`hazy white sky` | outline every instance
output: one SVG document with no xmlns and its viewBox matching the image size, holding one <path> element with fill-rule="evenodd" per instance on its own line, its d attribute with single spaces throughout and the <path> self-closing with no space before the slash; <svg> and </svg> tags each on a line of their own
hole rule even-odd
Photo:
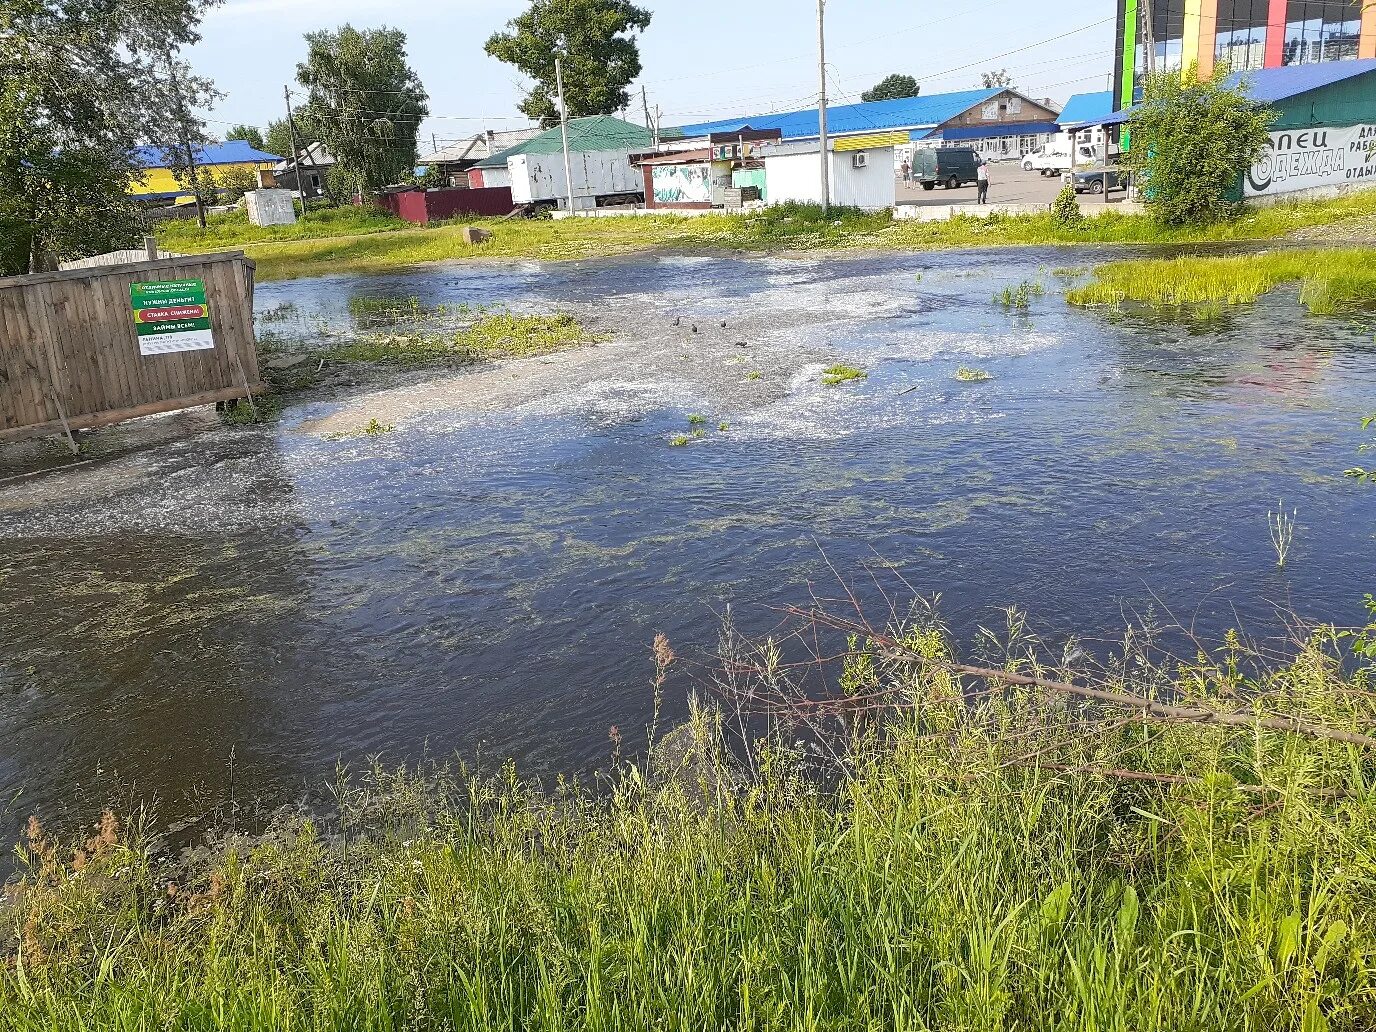
<svg viewBox="0 0 1376 1032">
<path fill-rule="evenodd" d="M 431 117 L 422 129 L 421 151 L 426 151 L 432 133 L 444 141 L 489 128 L 512 128 L 526 123 L 515 108 L 522 95 L 520 74 L 483 53 L 485 39 L 526 6 L 519 0 L 452 0 L 447 4 L 414 4 L 385 0 L 229 0 L 203 24 L 204 39 L 188 56 L 198 72 L 211 77 L 226 95 L 212 115 L 211 132 L 237 122 L 263 126 L 283 113 L 282 85 L 294 82 L 294 66 L 304 55 L 303 33 L 348 22 L 360 28 L 386 24 L 406 31 L 410 58 L 430 96 Z M 927 93 L 974 88 L 983 69 L 1007 67 L 1024 93 L 1063 100 L 1072 93 L 1106 89 L 1112 66 L 1113 0 L 1070 0 L 1056 5 L 1025 0 L 976 0 L 936 3 L 929 0 L 831 0 L 827 12 L 827 54 L 833 104 L 857 100 L 859 92 L 893 71 L 913 74 Z M 817 92 L 815 4 L 810 0 L 696 0 L 692 3 L 639 0 L 654 16 L 641 42 L 643 82 L 667 125 L 811 106 Z M 629 116 L 641 121 L 637 98 Z"/>
</svg>

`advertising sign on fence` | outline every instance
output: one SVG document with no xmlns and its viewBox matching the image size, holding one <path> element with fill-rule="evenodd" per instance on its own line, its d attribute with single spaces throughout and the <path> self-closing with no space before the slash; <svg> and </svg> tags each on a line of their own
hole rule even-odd
<svg viewBox="0 0 1376 1032">
<path fill-rule="evenodd" d="M 1249 197 L 1285 193 L 1322 186 L 1338 186 L 1366 181 L 1376 184 L 1376 125 L 1365 124 L 1346 127 L 1279 131 L 1270 133 L 1270 143 L 1249 170 L 1244 182 L 1244 195 Z"/>
<path fill-rule="evenodd" d="M 140 355 L 147 356 L 185 351 L 213 349 L 214 345 L 204 280 L 192 280 L 140 283 L 130 284 L 131 305 L 138 337 Z"/>
<path fill-rule="evenodd" d="M 662 204 L 683 203 L 712 203 L 710 166 L 706 164 L 696 165 L 672 165 L 652 166 L 652 184 L 655 202 Z"/>
</svg>

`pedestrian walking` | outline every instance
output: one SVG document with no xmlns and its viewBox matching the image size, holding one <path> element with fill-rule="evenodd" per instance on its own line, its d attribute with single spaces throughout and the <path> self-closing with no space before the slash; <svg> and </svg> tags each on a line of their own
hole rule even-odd
<svg viewBox="0 0 1376 1032">
<path fill-rule="evenodd" d="M 987 196 L 989 183 L 988 174 L 988 162 L 982 159 L 978 164 L 976 169 L 977 203 L 982 205 L 987 203 Z"/>
<path fill-rule="evenodd" d="M 911 168 L 906 158 L 901 165 L 901 175 L 904 182 L 909 182 L 911 178 Z"/>
</svg>

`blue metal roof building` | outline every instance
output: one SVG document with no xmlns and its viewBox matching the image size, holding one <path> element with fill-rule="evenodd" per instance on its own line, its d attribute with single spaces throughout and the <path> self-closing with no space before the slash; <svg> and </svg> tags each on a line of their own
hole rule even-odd
<svg viewBox="0 0 1376 1032">
<path fill-rule="evenodd" d="M 1000 89 L 982 89 L 925 96 L 827 107 L 828 134 L 839 136 L 853 134 L 910 130 L 926 130 L 924 136 L 945 123 L 1005 92 Z M 819 134 L 818 109 L 812 108 L 786 113 L 761 115 L 685 125 L 673 131 L 685 138 L 693 138 L 714 133 L 728 133 L 745 129 L 780 129 L 783 140 L 816 138 Z"/>
<path fill-rule="evenodd" d="M 245 141 L 235 140 L 210 145 L 195 150 L 196 163 L 201 166 L 248 163 L 253 164 L 275 163 L 282 160 L 281 156 L 271 154 L 258 150 Z M 170 163 L 164 147 L 145 146 L 135 149 L 135 159 L 145 169 L 167 168 Z"/>
<path fill-rule="evenodd" d="M 1105 118 L 1113 113 L 1113 91 L 1076 94 L 1071 96 L 1062 110 L 1057 120 L 1060 125 L 1064 126 L 1078 123 L 1099 124 L 1097 120 Z"/>
<path fill-rule="evenodd" d="M 1267 68 L 1231 75 L 1224 82 L 1230 86 L 1244 85 L 1248 97 L 1277 109 L 1278 117 L 1272 128 L 1281 129 L 1329 125 L 1337 126 L 1376 121 L 1376 59 L 1360 59 Z M 1079 128 L 1089 125 L 1116 125 L 1128 122 L 1134 109 L 1130 108 L 1077 122 L 1061 117 L 1065 128 Z"/>
</svg>

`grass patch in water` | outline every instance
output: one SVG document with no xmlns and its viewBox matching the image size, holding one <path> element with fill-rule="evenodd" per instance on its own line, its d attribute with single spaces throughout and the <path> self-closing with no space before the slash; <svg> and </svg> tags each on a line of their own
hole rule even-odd
<svg viewBox="0 0 1376 1032">
<path fill-rule="evenodd" d="M 579 259 L 659 249 L 798 250 L 852 249 L 915 250 L 1040 244 L 1181 243 L 1279 238 L 1299 229 L 1355 223 L 1376 214 L 1376 191 L 1366 191 L 1327 201 L 1301 201 L 1248 210 L 1238 218 L 1201 227 L 1166 229 L 1146 216 L 1108 211 L 1072 228 L 1058 225 L 1048 211 L 1016 216 L 963 214 L 944 222 L 892 221 L 887 214 L 835 209 L 825 217 L 817 206 L 784 205 L 744 214 L 714 213 L 698 217 L 663 216 L 522 220 L 469 219 L 462 223 L 492 230 L 493 239 L 479 246 L 464 243 L 459 223 L 419 227 L 383 216 L 349 216 L 286 227 L 258 230 L 236 220 L 199 235 L 192 224 L 178 223 L 174 238 L 163 238 L 167 247 L 189 253 L 242 245 L 258 265 L 257 274 L 262 281 L 330 273 L 382 271 L 400 266 L 463 258 Z"/>
<path fill-rule="evenodd" d="M 545 315 L 523 315 L 501 312 L 484 315 L 470 326 L 453 333 L 442 333 L 430 331 L 372 333 L 334 346 L 322 352 L 327 360 L 342 362 L 360 361 L 410 364 L 451 360 L 473 361 L 504 357 L 531 357 L 549 354 L 590 342 L 594 339 L 576 318 L 567 314 Z"/>
<path fill-rule="evenodd" d="M 1161 309 L 1194 307 L 1208 316 L 1213 306 L 1251 303 L 1284 283 L 1299 283 L 1301 301 L 1313 314 L 1332 314 L 1376 303 L 1376 249 L 1353 248 L 1313 250 L 1278 250 L 1246 255 L 1128 260 L 1108 263 L 1095 269 L 1091 281 L 1066 293 L 1067 302 L 1077 305 L 1114 305 L 1133 302 Z"/>
<path fill-rule="evenodd" d="M 326 435 L 326 440 L 337 441 L 354 438 L 380 436 L 391 432 L 395 429 L 393 425 L 382 423 L 373 416 L 367 424 L 352 430 Z"/>
<path fill-rule="evenodd" d="M 894 620 L 895 648 L 855 641 L 839 678 L 859 695 L 881 691 L 894 707 L 842 710 L 826 751 L 808 749 L 786 717 L 750 735 L 750 763 L 732 754 L 729 716 L 699 706 L 636 767 L 618 760 L 594 787 L 563 778 L 546 790 L 508 765 L 492 773 L 462 766 L 340 771 L 328 812 L 280 811 L 258 835 L 219 827 L 195 848 L 177 854 L 111 813 L 69 843 L 31 821 L 18 852 L 20 878 L 0 896 L 0 1012 L 13 1032 L 167 1028 L 291 1032 L 325 1029 L 982 1029 L 995 1030 L 1370 1029 L 1376 1021 L 1376 898 L 1371 889 L 1376 808 L 1364 749 L 1261 726 L 1264 712 L 1343 729 L 1376 725 L 1369 675 L 1346 673 L 1320 635 L 1283 666 L 1233 650 L 1160 670 L 1127 653 L 1097 684 L 1219 712 L 1248 713 L 1244 726 L 1152 722 L 941 668 L 955 653 L 941 626 Z M 750 699 L 769 700 L 794 675 L 775 642 L 746 646 L 725 638 L 723 667 Z M 1009 650 L 1009 668 L 1048 669 Z"/>
<path fill-rule="evenodd" d="M 1032 281 L 1023 281 L 1015 287 L 1007 286 L 994 295 L 994 301 L 1006 309 L 1014 309 L 1025 310 L 1029 307 L 1031 298 L 1043 295 L 1044 290 L 1040 283 Z"/>
<path fill-rule="evenodd" d="M 866 378 L 867 374 L 863 369 L 843 364 L 836 364 L 824 370 L 822 376 L 822 384 L 828 386 L 835 386 Z"/>
<path fill-rule="evenodd" d="M 981 382 L 993 379 L 992 375 L 986 371 L 976 369 L 968 367 L 960 367 L 956 372 L 955 377 L 958 381 L 965 382 Z"/>
<path fill-rule="evenodd" d="M 285 301 L 261 313 L 258 317 L 259 321 L 266 323 L 285 321 L 297 312 L 296 305 L 290 301 Z"/>
</svg>

